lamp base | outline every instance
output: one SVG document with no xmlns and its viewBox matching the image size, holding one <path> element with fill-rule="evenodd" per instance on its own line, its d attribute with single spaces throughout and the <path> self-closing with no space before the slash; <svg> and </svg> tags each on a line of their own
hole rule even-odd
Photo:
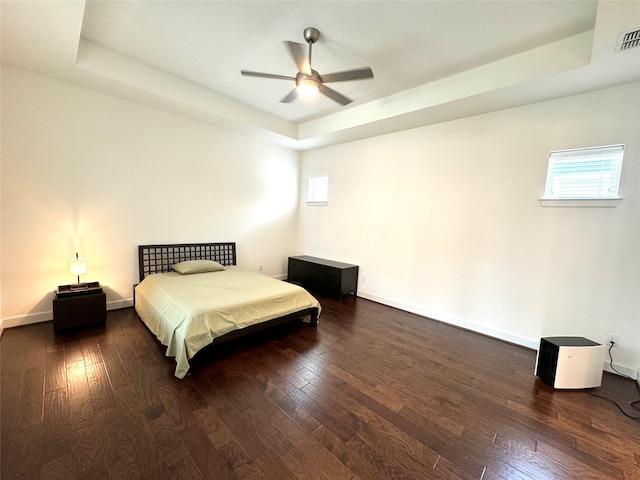
<svg viewBox="0 0 640 480">
<path fill-rule="evenodd" d="M 88 289 L 88 284 L 86 283 L 76 283 L 78 284 L 73 284 L 69 285 L 70 290 L 84 290 Z"/>
</svg>

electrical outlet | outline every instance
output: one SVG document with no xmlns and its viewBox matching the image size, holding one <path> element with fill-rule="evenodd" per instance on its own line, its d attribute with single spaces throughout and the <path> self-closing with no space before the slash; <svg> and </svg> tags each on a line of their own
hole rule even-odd
<svg viewBox="0 0 640 480">
<path fill-rule="evenodd" d="M 619 335 L 609 334 L 607 336 L 607 343 L 610 345 L 612 341 L 614 343 L 614 347 L 619 345 Z"/>
<path fill-rule="evenodd" d="M 366 279 L 365 276 L 361 276 L 361 283 L 364 284 L 366 283 Z"/>
</svg>

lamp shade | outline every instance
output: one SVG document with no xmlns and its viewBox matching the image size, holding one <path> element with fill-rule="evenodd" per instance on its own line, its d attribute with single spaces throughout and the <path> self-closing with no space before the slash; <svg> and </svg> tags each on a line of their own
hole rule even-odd
<svg viewBox="0 0 640 480">
<path fill-rule="evenodd" d="M 84 258 L 80 258 L 76 257 L 69 260 L 69 270 L 71 274 L 76 276 L 84 274 L 87 272 L 86 261 Z"/>
<path fill-rule="evenodd" d="M 86 260 L 79 258 L 77 259 L 71 259 L 69 262 L 69 270 L 72 275 L 78 275 L 85 274 L 87 270 L 86 267 Z"/>
</svg>

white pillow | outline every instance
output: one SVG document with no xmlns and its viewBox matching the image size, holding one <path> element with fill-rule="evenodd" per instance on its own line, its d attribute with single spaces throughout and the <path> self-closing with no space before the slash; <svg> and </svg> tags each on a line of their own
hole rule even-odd
<svg viewBox="0 0 640 480">
<path fill-rule="evenodd" d="M 177 272 L 185 275 L 190 274 L 221 271 L 225 269 L 220 263 L 210 260 L 190 260 L 188 261 L 184 261 L 173 265 L 173 269 Z"/>
</svg>

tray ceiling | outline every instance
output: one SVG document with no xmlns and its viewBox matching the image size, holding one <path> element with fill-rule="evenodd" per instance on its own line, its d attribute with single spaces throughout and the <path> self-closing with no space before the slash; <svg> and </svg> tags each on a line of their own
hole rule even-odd
<svg viewBox="0 0 640 480">
<path fill-rule="evenodd" d="M 255 134 L 298 149 L 311 148 L 478 113 L 640 79 L 640 55 L 636 52 L 613 53 L 618 33 L 640 26 L 640 9 L 637 2 L 553 1 L 314 1 L 253 2 L 183 1 L 75 1 L 61 2 L 2 2 L 2 63 L 23 68 L 230 129 Z M 293 88 L 292 82 L 240 76 L 241 69 L 294 76 L 297 70 L 282 41 L 304 42 L 302 30 L 311 25 L 322 33 L 313 51 L 313 67 L 322 74 L 365 66 L 371 67 L 376 78 L 330 85 L 355 101 L 345 108 L 323 96 L 283 104 L 278 101 Z M 582 69 L 590 78 L 576 81 L 570 72 Z"/>
</svg>

